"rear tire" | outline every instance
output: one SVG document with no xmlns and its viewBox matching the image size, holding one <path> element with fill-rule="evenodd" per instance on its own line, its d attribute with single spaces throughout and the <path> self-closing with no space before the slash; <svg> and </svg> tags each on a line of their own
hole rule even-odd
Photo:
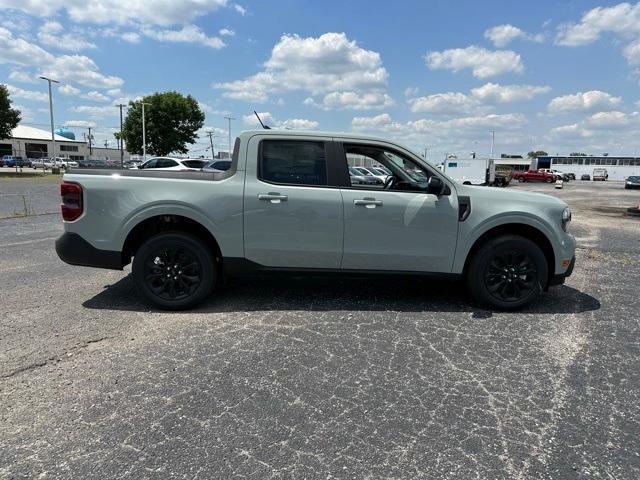
<svg viewBox="0 0 640 480">
<path fill-rule="evenodd" d="M 519 183 L 524 183 L 526 181 L 524 177 L 519 177 L 518 180 Z"/>
<path fill-rule="evenodd" d="M 548 280 L 548 266 L 543 252 L 535 243 L 525 238 L 515 235 L 505 235 L 488 241 L 476 252 L 469 265 L 466 277 L 468 287 L 474 299 L 480 303 L 501 310 L 513 310 L 523 307 L 537 298 L 545 290 Z"/>
<path fill-rule="evenodd" d="M 209 248 L 195 236 L 181 232 L 164 232 L 156 235 L 147 240 L 136 252 L 133 262 L 133 279 L 140 293 L 160 308 L 168 310 L 182 310 L 191 308 L 200 303 L 211 293 L 215 285 L 216 277 L 215 259 Z"/>
</svg>

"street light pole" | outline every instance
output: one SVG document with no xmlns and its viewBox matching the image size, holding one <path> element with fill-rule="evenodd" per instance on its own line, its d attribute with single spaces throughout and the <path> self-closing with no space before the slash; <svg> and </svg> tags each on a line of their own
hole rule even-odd
<svg viewBox="0 0 640 480">
<path fill-rule="evenodd" d="M 50 106 L 51 137 L 52 141 L 52 157 L 55 158 L 55 143 L 54 122 L 54 118 L 52 98 L 52 90 L 51 83 L 59 83 L 58 81 L 42 76 L 38 78 L 48 81 L 49 104 Z"/>
<path fill-rule="evenodd" d="M 142 121 L 143 153 L 143 163 L 146 162 L 146 134 L 145 115 L 145 105 L 149 105 L 149 104 L 142 101 L 141 100 L 142 110 Z"/>
<path fill-rule="evenodd" d="M 236 119 L 234 117 L 228 116 L 223 117 L 228 120 L 228 155 L 230 159 L 231 157 L 231 121 Z"/>
<path fill-rule="evenodd" d="M 210 143 L 211 149 L 212 161 L 214 158 L 214 153 L 213 140 L 213 136 L 214 132 L 210 131 L 209 130 L 208 135 L 210 139 Z"/>
<path fill-rule="evenodd" d="M 495 134 L 495 131 L 490 131 L 490 132 L 492 135 L 491 146 L 490 155 L 490 159 L 493 159 L 494 153 Z"/>
<path fill-rule="evenodd" d="M 123 104 L 118 104 L 117 106 L 119 107 L 120 113 L 120 132 L 119 145 L 120 151 L 121 169 L 124 169 L 124 161 L 123 140 L 123 121 L 122 110 L 125 105 Z"/>
</svg>

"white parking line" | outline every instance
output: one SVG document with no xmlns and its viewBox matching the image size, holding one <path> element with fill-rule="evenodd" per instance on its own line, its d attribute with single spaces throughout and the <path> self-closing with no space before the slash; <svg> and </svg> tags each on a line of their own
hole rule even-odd
<svg viewBox="0 0 640 480">
<path fill-rule="evenodd" d="M 22 245 L 47 241 L 54 240 L 58 238 L 58 236 L 54 236 L 56 237 L 48 237 L 40 239 L 35 240 L 31 240 L 20 242 L 5 244 L 0 245 L 0 246 L 5 247 L 17 246 Z"/>
</svg>

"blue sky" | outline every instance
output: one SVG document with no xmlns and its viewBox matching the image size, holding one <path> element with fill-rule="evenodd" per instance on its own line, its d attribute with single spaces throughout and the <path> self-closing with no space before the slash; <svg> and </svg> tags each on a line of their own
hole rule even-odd
<svg viewBox="0 0 640 480">
<path fill-rule="evenodd" d="M 174 90 L 195 96 L 207 114 L 206 129 L 216 131 L 216 148 L 226 148 L 226 114 L 233 115 L 232 134 L 253 126 L 252 110 L 258 110 L 273 127 L 361 132 L 397 139 L 420 151 L 427 147 L 433 160 L 447 153 L 465 155 L 472 151 L 488 154 L 492 129 L 496 132 L 496 153 L 524 153 L 533 148 L 562 153 L 578 150 L 591 153 L 640 154 L 640 4 L 581 0 L 523 2 L 506 1 L 306 2 L 289 0 L 265 2 L 214 0 L 0 0 L 0 82 L 8 84 L 15 104 L 24 111 L 24 123 L 47 128 L 48 116 L 45 82 L 36 78 L 43 72 L 63 82 L 54 92 L 56 124 L 69 126 L 81 135 L 87 125 L 93 127 L 98 143 L 110 140 L 119 123 L 114 104 L 157 91 Z M 202 131 L 202 140 L 191 149 L 194 155 L 207 154 L 208 137 Z"/>
</svg>

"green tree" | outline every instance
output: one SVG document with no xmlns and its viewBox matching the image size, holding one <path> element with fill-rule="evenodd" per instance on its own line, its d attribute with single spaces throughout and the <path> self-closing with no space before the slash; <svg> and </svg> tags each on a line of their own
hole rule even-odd
<svg viewBox="0 0 640 480">
<path fill-rule="evenodd" d="M 568 156 L 573 157 L 586 157 L 587 155 L 587 154 L 579 152 L 573 152 Z"/>
<path fill-rule="evenodd" d="M 532 159 L 541 156 L 546 156 L 549 154 L 546 152 L 541 150 L 539 151 L 532 151 L 528 152 L 527 157 Z"/>
<path fill-rule="evenodd" d="M 0 84 L 0 139 L 5 139 L 11 137 L 12 131 L 18 124 L 21 119 L 21 113 L 18 109 L 11 108 L 11 102 L 8 89 L 5 85 Z"/>
<path fill-rule="evenodd" d="M 133 101 L 129 103 L 129 109 L 123 125 L 123 138 L 129 152 L 142 154 L 142 101 L 145 105 L 146 145 L 147 151 L 153 155 L 161 156 L 173 153 L 188 153 L 187 145 L 195 143 L 197 138 L 196 133 L 203 126 L 205 117 L 196 100 L 190 94 L 186 97 L 175 91 L 159 92 L 145 97 L 140 101 Z"/>
</svg>

